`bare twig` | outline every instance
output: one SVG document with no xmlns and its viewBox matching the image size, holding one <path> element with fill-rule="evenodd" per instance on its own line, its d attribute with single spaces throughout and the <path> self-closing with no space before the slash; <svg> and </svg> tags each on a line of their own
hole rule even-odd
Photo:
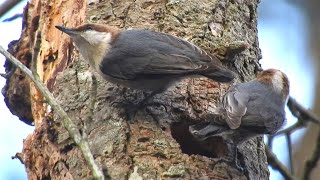
<svg viewBox="0 0 320 180">
<path fill-rule="evenodd" d="M 77 127 L 70 118 L 69 118 L 67 114 L 59 104 L 47 88 L 37 77 L 33 76 L 32 72 L 18 60 L 14 57 L 1 46 L 0 47 L 0 53 L 2 54 L 9 60 L 13 63 L 27 75 L 36 85 L 39 90 L 43 95 L 46 99 L 49 104 L 61 118 L 64 126 L 67 130 L 74 141 L 78 146 L 82 152 L 85 159 L 87 163 L 93 174 L 94 179 L 104 179 L 104 175 L 95 162 L 92 154 L 90 150 L 88 142 L 83 139 Z M 38 45 L 37 43 L 40 43 L 36 39 L 36 45 Z M 33 56 L 37 56 L 35 53 Z"/>
<path fill-rule="evenodd" d="M 294 169 L 292 159 L 292 142 L 290 134 L 286 134 L 285 138 L 286 136 L 286 140 L 289 153 L 289 160 L 290 170 L 291 174 L 294 174 Z"/>
<path fill-rule="evenodd" d="M 305 123 L 305 121 L 299 121 L 299 119 L 296 123 L 289 127 L 285 129 L 278 131 L 275 135 L 274 133 L 273 137 L 284 134 L 292 134 L 293 132 L 306 126 Z"/>
<path fill-rule="evenodd" d="M 7 79 L 7 77 L 5 73 L 0 73 L 0 76 L 6 79 Z"/>
<path fill-rule="evenodd" d="M 319 125 L 320 124 L 320 120 L 315 114 L 310 111 L 306 109 L 301 105 L 294 99 L 291 97 L 290 97 L 287 104 L 288 106 L 288 107 L 294 116 L 298 118 L 299 120 L 304 121 L 310 121 L 315 123 Z"/>
<path fill-rule="evenodd" d="M 287 105 L 294 116 L 298 118 L 298 120 L 289 130 L 289 128 L 278 133 L 286 133 L 287 135 L 298 129 L 306 126 L 308 122 L 312 122 L 318 125 L 320 124 L 320 120 L 315 114 L 310 111 L 306 109 L 292 98 L 293 97 L 290 97 Z M 303 175 L 303 179 L 310 179 L 310 176 L 312 171 L 315 167 L 320 158 L 320 132 L 318 132 L 317 142 L 317 146 L 314 150 L 312 157 L 305 163 Z"/>
<path fill-rule="evenodd" d="M 0 18 L 9 11 L 16 5 L 20 2 L 22 2 L 22 0 L 8 0 L 4 2 L 0 5 Z"/>
<path fill-rule="evenodd" d="M 88 122 L 92 121 L 93 117 L 94 110 L 94 106 L 96 102 L 97 90 L 97 80 L 95 75 L 93 73 L 91 76 L 92 79 L 91 86 L 90 94 L 91 98 L 90 103 L 88 107 L 88 111 L 89 110 L 87 114 L 88 114 L 87 118 Z"/>
<path fill-rule="evenodd" d="M 274 153 L 270 151 L 269 147 L 267 145 L 266 147 L 266 153 L 268 162 L 271 167 L 276 169 L 280 171 L 279 172 L 283 175 L 286 180 L 295 180 L 296 178 L 290 174 L 289 170 L 279 161 Z"/>
<path fill-rule="evenodd" d="M 16 153 L 15 155 L 10 158 L 13 159 L 17 159 L 22 163 L 20 164 L 25 164 L 24 161 L 23 154 L 21 153 Z"/>
<path fill-rule="evenodd" d="M 10 17 L 3 20 L 2 22 L 10 22 L 18 18 L 22 18 L 23 16 L 23 14 L 19 13 L 20 14 L 16 14 Z"/>
<path fill-rule="evenodd" d="M 311 158 L 307 161 L 304 167 L 303 178 L 304 179 L 312 179 L 310 178 L 312 170 L 316 167 L 318 160 L 319 162 L 320 156 L 320 132 L 319 130 L 318 134 L 316 147 Z"/>
</svg>

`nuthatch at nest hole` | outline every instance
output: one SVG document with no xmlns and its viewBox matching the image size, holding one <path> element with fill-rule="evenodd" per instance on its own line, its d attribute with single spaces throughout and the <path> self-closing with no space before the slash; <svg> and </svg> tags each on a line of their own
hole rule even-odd
<svg viewBox="0 0 320 180">
<path fill-rule="evenodd" d="M 218 136 L 223 138 L 227 144 L 232 144 L 233 156 L 232 162 L 238 167 L 236 154 L 237 146 L 250 138 L 264 134 L 273 134 L 279 130 L 285 121 L 285 106 L 287 102 L 289 93 L 289 82 L 287 76 L 279 70 L 271 69 L 260 72 L 255 80 L 245 83 L 241 83 L 230 88 L 222 98 L 214 114 L 206 114 L 203 118 L 209 122 L 200 123 L 189 127 L 189 130 L 197 139 L 202 140 L 206 139 L 210 137 Z"/>
<path fill-rule="evenodd" d="M 234 78 L 234 73 L 223 66 L 219 60 L 214 56 L 207 53 L 198 47 L 180 38 L 168 34 L 146 30 L 121 30 L 116 27 L 98 24 L 85 24 L 75 28 L 68 28 L 61 26 L 55 26 L 61 31 L 67 34 L 71 37 L 80 53 L 89 63 L 91 67 L 101 75 L 105 79 L 110 82 L 131 88 L 152 91 L 152 95 L 163 92 L 173 83 L 186 77 L 195 76 L 203 76 L 219 82 L 231 82 Z"/>
</svg>

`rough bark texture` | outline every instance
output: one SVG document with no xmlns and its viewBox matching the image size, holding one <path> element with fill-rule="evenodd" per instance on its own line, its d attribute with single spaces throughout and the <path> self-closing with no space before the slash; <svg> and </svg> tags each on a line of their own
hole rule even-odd
<svg viewBox="0 0 320 180">
<path fill-rule="evenodd" d="M 219 84 L 205 78 L 189 79 L 184 80 L 163 93 L 155 96 L 152 101 L 157 103 L 139 111 L 134 120 L 127 122 L 125 114 L 125 108 L 118 102 L 131 101 L 136 103 L 142 100 L 145 96 L 144 92 L 128 89 L 109 83 L 98 77 L 97 95 L 92 90 L 91 72 L 87 65 L 74 51 L 67 36 L 52 28 L 56 25 L 76 26 L 84 18 L 89 22 L 105 23 L 123 28 L 142 28 L 169 33 L 186 39 L 219 56 L 227 66 L 239 74 L 238 81 L 248 81 L 254 77 L 260 55 L 257 37 L 257 1 L 247 0 L 200 1 L 196 0 L 185 1 L 141 0 L 88 1 L 87 7 L 80 1 L 53 1 L 49 4 L 35 0 L 30 2 L 26 16 L 25 27 L 28 31 L 24 30 L 19 46 L 24 43 L 32 44 L 34 31 L 38 29 L 43 33 L 41 50 L 42 54 L 39 58 L 38 71 L 45 82 L 59 100 L 67 112 L 81 130 L 87 133 L 92 152 L 97 162 L 103 169 L 105 174 L 113 179 L 247 179 L 268 179 L 269 175 L 262 137 L 251 140 L 240 147 L 239 160 L 247 169 L 248 173 L 241 173 L 224 163 L 215 164 L 216 158 L 228 156 L 226 147 L 220 139 L 211 139 L 203 143 L 196 142 L 188 132 L 188 126 L 199 121 L 197 117 L 215 107 L 215 103 L 229 86 L 225 84 Z M 30 179 L 46 178 L 59 179 L 90 179 L 90 173 L 79 150 L 72 141 L 60 122 L 59 118 L 45 106 L 35 87 L 30 87 L 32 116 L 36 125 L 35 132 L 25 140 L 22 155 Z M 235 46 L 241 41 L 248 45 L 246 49 L 239 54 L 234 54 Z M 35 17 L 39 22 L 37 28 L 32 29 L 30 24 Z M 7 85 L 11 88 L 17 87 L 19 81 Z M 87 8 L 86 16 L 82 13 Z M 24 61 L 30 63 L 30 58 Z"/>
<path fill-rule="evenodd" d="M 60 24 L 65 24 L 68 26 L 73 26 L 81 24 L 83 22 L 85 14 L 85 1 L 75 0 L 65 2 L 57 1 L 47 1 L 33 0 L 25 7 L 23 19 L 23 24 L 21 38 L 17 41 L 13 41 L 9 46 L 9 51 L 18 59 L 28 67 L 30 67 L 35 37 L 36 31 L 41 31 L 42 38 L 41 41 L 41 49 L 37 64 L 37 71 L 40 77 L 50 90 L 53 88 L 57 72 L 61 71 L 71 62 L 69 49 L 70 43 L 70 39 L 65 36 L 61 36 L 61 32 L 56 30 L 55 25 Z M 46 108 L 43 107 L 43 97 L 26 76 L 18 69 L 11 65 L 11 63 L 7 61 L 5 66 L 6 70 L 9 75 L 6 85 L 3 90 L 5 101 L 11 112 L 15 115 L 17 115 L 24 123 L 39 125 L 45 115 Z"/>
</svg>

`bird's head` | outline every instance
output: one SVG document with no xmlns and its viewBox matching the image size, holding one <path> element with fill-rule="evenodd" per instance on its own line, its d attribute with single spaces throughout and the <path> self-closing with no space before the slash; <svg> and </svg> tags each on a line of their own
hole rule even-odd
<svg viewBox="0 0 320 180">
<path fill-rule="evenodd" d="M 74 28 L 69 28 L 62 26 L 56 26 L 56 28 L 70 36 L 83 58 L 87 60 L 91 66 L 98 70 L 98 66 L 104 57 L 109 51 L 112 45 L 119 35 L 120 31 L 117 27 L 99 24 L 84 24 Z"/>
<path fill-rule="evenodd" d="M 78 47 L 79 47 L 80 44 L 87 43 L 93 46 L 98 46 L 102 44 L 109 44 L 113 42 L 117 37 L 120 31 L 118 28 L 111 26 L 99 24 L 84 24 L 74 28 L 69 28 L 62 26 L 56 26 L 56 28 L 65 33 L 69 35 Z"/>
<path fill-rule="evenodd" d="M 288 78 L 282 71 L 275 69 L 268 69 L 263 71 L 258 74 L 256 79 L 261 82 L 270 86 L 278 93 L 280 94 L 284 101 L 287 101 L 289 94 L 289 82 Z"/>
</svg>

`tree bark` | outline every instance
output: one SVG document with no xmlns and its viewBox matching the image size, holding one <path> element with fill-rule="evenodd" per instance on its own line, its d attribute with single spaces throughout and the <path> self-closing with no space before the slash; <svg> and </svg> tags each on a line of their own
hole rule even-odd
<svg viewBox="0 0 320 180">
<path fill-rule="evenodd" d="M 224 163 L 217 163 L 215 158 L 228 157 L 227 149 L 221 139 L 211 139 L 205 142 L 198 142 L 188 133 L 188 126 L 198 122 L 201 114 L 208 112 L 214 108 L 217 101 L 227 88 L 229 84 L 221 84 L 205 78 L 186 79 L 176 84 L 165 92 L 154 97 L 150 106 L 140 110 L 132 121 L 127 121 L 124 107 L 121 102 L 130 101 L 137 103 L 145 97 L 146 92 L 124 88 L 108 82 L 97 76 L 97 90 L 94 85 L 89 67 L 85 61 L 79 57 L 66 35 L 54 29 L 55 24 L 73 27 L 84 21 L 102 23 L 117 26 L 123 29 L 134 28 L 147 29 L 169 33 L 186 39 L 221 58 L 226 66 L 239 74 L 237 82 L 246 81 L 254 78 L 261 55 L 258 47 L 257 30 L 257 1 L 237 1 L 231 0 L 213 1 L 205 0 L 175 1 L 154 0 L 88 1 L 87 5 L 82 0 L 66 1 L 46 1 L 32 0 L 26 9 L 23 33 L 19 42 L 15 45 L 12 53 L 26 64 L 30 64 L 30 58 L 20 58 L 26 56 L 26 52 L 31 52 L 32 48 L 26 46 L 23 52 L 23 44 L 33 45 L 34 35 L 37 30 L 42 32 L 42 44 L 37 69 L 44 82 L 49 87 L 82 132 L 86 132 L 91 149 L 96 161 L 103 170 L 106 176 L 115 179 L 260 179 L 268 179 L 269 175 L 263 142 L 261 137 L 250 140 L 239 148 L 239 161 L 247 169 L 247 173 L 240 172 Z M 13 89 L 23 82 L 30 95 L 30 107 L 24 111 L 33 113 L 31 117 L 36 127 L 33 134 L 26 138 L 21 156 L 30 179 L 90 179 L 91 174 L 79 150 L 75 145 L 62 125 L 59 118 L 54 115 L 34 86 L 28 84 L 26 79 L 10 81 L 10 79 L 17 76 L 18 70 L 8 80 L 6 95 L 8 107 L 15 112 L 11 94 Z M 248 46 L 240 53 L 234 54 L 238 42 L 245 42 Z"/>
</svg>

